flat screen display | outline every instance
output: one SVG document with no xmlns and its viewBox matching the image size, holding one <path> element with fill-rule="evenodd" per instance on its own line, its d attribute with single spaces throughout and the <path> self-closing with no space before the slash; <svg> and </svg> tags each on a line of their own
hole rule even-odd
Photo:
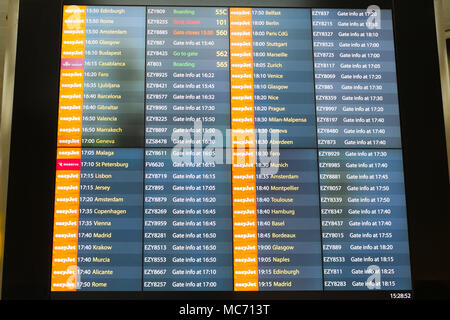
<svg viewBox="0 0 450 320">
<path fill-rule="evenodd" d="M 63 7 L 57 149 L 51 291 L 62 291 L 406 291 L 411 290 L 411 279 L 392 14 L 390 9 L 256 8 L 234 7 L 75 6 Z"/>
</svg>

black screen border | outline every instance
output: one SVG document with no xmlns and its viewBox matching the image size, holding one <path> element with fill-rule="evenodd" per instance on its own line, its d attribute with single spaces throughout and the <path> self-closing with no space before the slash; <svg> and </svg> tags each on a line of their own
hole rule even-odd
<svg viewBox="0 0 450 320">
<path fill-rule="evenodd" d="M 156 299 L 284 299 L 391 299 L 390 293 L 402 291 L 289 291 L 237 292 L 228 291 L 188 292 L 184 291 L 146 292 L 50 292 L 51 258 L 53 221 L 55 166 L 59 79 L 62 9 L 67 4 L 84 5 L 187 6 L 180 0 L 155 1 L 131 0 L 122 1 L 112 0 L 71 1 L 22 0 L 20 6 L 12 137 L 5 247 L 5 257 L 2 294 L 5 299 Z M 426 297 L 430 282 L 425 282 L 428 269 L 424 270 L 426 252 L 416 242 L 425 238 L 420 211 L 423 205 L 416 205 L 421 194 L 419 184 L 426 181 L 434 183 L 435 189 L 424 197 L 433 202 L 433 196 L 441 195 L 441 202 L 434 202 L 436 222 L 436 226 L 449 218 L 440 215 L 448 204 L 443 201 L 448 193 L 448 177 L 441 94 L 433 85 L 440 84 L 437 67 L 437 49 L 429 58 L 432 63 L 422 70 L 428 81 L 421 87 L 433 92 L 430 103 L 435 106 L 426 110 L 433 121 L 426 126 L 431 143 L 427 143 L 428 149 L 433 146 L 433 160 L 426 158 L 436 176 L 430 177 L 423 176 L 417 181 L 417 170 L 426 160 L 417 158 L 418 142 L 405 137 L 419 137 L 414 127 L 420 122 L 422 115 L 405 107 L 423 100 L 415 100 L 418 92 L 410 92 L 414 80 L 408 72 L 407 59 L 410 47 L 405 41 L 408 37 L 401 22 L 414 20 L 422 11 L 415 8 L 416 16 L 410 12 L 399 14 L 406 6 L 399 1 L 317 0 L 278 0 L 276 8 L 364 8 L 375 3 L 383 9 L 392 9 L 393 17 L 403 154 L 404 164 L 411 266 L 413 287 L 416 295 Z M 261 0 L 234 1 L 228 0 L 190 0 L 188 6 L 251 7 L 261 7 L 274 8 L 273 1 Z M 430 45 L 418 51 L 422 54 L 436 47 L 436 35 L 430 38 L 430 31 L 434 30 L 434 17 L 432 1 L 424 1 L 422 5 L 426 8 L 426 39 Z M 46 46 L 37 51 L 38 65 L 33 64 L 33 51 L 43 42 Z M 36 12 L 46 12 L 37 23 L 30 22 L 36 19 Z M 29 131 L 37 143 L 30 143 Z M 31 250 L 27 259 L 22 252 Z M 41 32 L 46 38 L 35 38 Z M 31 153 L 34 166 L 29 166 Z M 26 165 L 35 172 L 25 171 Z M 417 237 L 417 232 L 422 233 L 422 238 Z M 37 97 L 37 103 L 33 101 L 32 96 Z"/>
</svg>

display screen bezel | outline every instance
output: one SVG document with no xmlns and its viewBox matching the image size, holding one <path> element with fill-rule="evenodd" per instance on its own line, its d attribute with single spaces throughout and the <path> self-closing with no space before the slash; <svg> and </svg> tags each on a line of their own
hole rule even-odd
<svg viewBox="0 0 450 320">
<path fill-rule="evenodd" d="M 358 1 L 354 0 L 342 1 L 323 0 L 319 1 L 308 0 L 302 1 L 278 1 L 276 7 L 272 6 L 270 1 L 247 1 L 243 3 L 239 1 L 190 1 L 190 5 L 182 4 L 182 1 L 117 1 L 111 0 L 105 1 L 101 0 L 93 1 L 75 1 L 60 1 L 58 11 L 58 32 L 57 55 L 60 55 L 61 41 L 62 9 L 64 5 L 83 5 L 158 6 L 213 7 L 251 7 L 272 8 L 332 8 L 364 9 L 373 4 L 379 5 L 381 9 L 388 9 L 392 10 L 394 30 L 394 44 L 397 58 L 398 58 L 398 38 L 396 34 L 396 11 L 392 1 Z M 212 297 L 212 291 L 196 292 L 177 291 L 151 292 L 54 292 L 50 293 L 50 280 L 52 239 L 51 234 L 46 237 L 48 241 L 48 246 L 42 249 L 39 261 L 42 263 L 39 268 L 48 272 L 40 283 L 47 284 L 47 297 L 57 299 L 98 299 L 107 298 L 130 299 L 207 299 Z M 381 291 L 276 291 L 252 292 L 214 291 L 213 299 L 269 299 L 273 300 L 284 299 L 390 299 L 392 293 L 412 293 L 412 291 Z M 415 210 L 410 204 L 409 185 L 410 181 L 408 167 L 409 160 L 408 155 L 409 142 L 406 138 L 405 108 L 402 103 L 403 89 L 400 77 L 399 60 L 396 59 L 397 73 L 397 81 L 399 88 L 399 100 L 402 140 L 406 186 L 406 196 L 409 232 L 411 269 L 414 289 L 414 261 L 418 260 L 415 255 L 411 227 L 411 212 Z M 41 217 L 46 218 L 51 230 L 53 223 L 53 208 L 55 169 L 48 171 L 48 180 L 44 181 L 48 189 L 49 197 L 46 202 L 51 204 Z M 49 119 L 54 119 L 50 127 L 54 128 L 53 141 L 48 141 L 54 151 L 52 154 L 45 154 L 44 157 L 49 160 L 49 165 L 56 162 L 56 128 L 58 108 L 56 103 L 49 112 Z M 53 70 L 58 72 L 51 75 L 56 81 L 52 86 L 57 88 L 52 92 L 57 102 L 59 81 L 59 59 L 45 62 L 52 63 Z M 8 280 L 2 291 L 8 292 Z M 17 195 L 9 194 L 10 199 L 16 200 Z M 16 153 L 11 153 L 12 160 Z M 8 231 L 14 227 L 7 226 Z M 8 264 L 8 254 L 5 260 Z M 15 117 L 13 122 L 17 122 Z"/>
</svg>

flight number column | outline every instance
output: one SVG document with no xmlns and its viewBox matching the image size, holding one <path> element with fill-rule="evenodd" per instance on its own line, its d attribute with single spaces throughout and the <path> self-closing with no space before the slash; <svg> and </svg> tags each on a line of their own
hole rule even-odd
<svg viewBox="0 0 450 320">
<path fill-rule="evenodd" d="M 230 127 L 229 104 L 228 33 L 228 10 L 223 8 L 148 7 L 147 12 L 146 108 L 146 120 L 144 239 L 144 290 L 180 291 L 207 290 L 231 291 L 233 287 L 232 260 L 232 246 L 231 183 L 230 166 L 214 159 L 214 155 L 224 155 L 225 129 Z"/>
</svg>

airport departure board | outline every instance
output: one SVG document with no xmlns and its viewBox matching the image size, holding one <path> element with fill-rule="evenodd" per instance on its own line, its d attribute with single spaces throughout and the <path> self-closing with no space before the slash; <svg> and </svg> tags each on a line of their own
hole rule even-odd
<svg viewBox="0 0 450 320">
<path fill-rule="evenodd" d="M 72 6 L 63 8 L 51 290 L 65 291 L 302 291 L 411 290 L 411 279 L 393 29 L 391 10 L 290 8 L 110 6 Z"/>
</svg>

